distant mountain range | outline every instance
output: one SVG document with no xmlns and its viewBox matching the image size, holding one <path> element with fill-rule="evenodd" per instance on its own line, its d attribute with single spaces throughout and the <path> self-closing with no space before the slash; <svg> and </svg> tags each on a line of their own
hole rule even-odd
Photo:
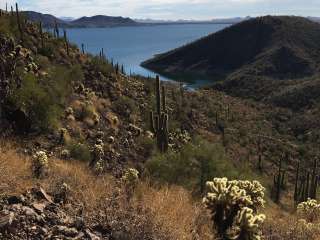
<svg viewBox="0 0 320 240">
<path fill-rule="evenodd" d="M 90 17 L 82 17 L 78 19 L 75 19 L 71 17 L 61 17 L 59 18 L 49 14 L 43 14 L 38 12 L 30 11 L 24 11 L 24 12 L 28 19 L 32 21 L 37 22 L 41 21 L 44 27 L 53 27 L 55 20 L 60 27 L 69 28 L 74 28 L 107 27 L 132 26 L 158 25 L 186 24 L 234 24 L 239 23 L 243 21 L 251 19 L 251 16 L 244 17 L 224 18 L 220 18 L 209 20 L 166 20 L 144 19 L 134 19 L 122 17 L 118 17 L 99 15 L 94 16 Z M 320 17 L 307 17 L 313 21 L 320 22 Z"/>
<path fill-rule="evenodd" d="M 49 14 L 43 14 L 38 12 L 30 11 L 24 11 L 27 18 L 32 21 L 37 22 L 41 21 L 44 27 L 53 27 L 55 22 L 56 21 L 60 27 L 70 28 L 74 28 L 107 27 L 130 26 L 158 25 L 185 24 L 201 24 L 205 23 L 212 24 L 234 24 L 248 19 L 251 17 L 239 18 L 241 17 L 221 19 L 205 20 L 200 21 L 198 20 L 178 20 L 174 21 L 170 20 L 164 20 L 142 19 L 135 19 L 120 17 L 116 17 L 100 15 L 89 17 L 83 17 L 76 19 L 69 17 L 63 17 L 59 18 Z"/>
<path fill-rule="evenodd" d="M 146 24 L 191 24 L 189 23 L 196 24 L 210 23 L 217 24 L 233 24 L 238 23 L 242 21 L 250 19 L 251 17 L 247 16 L 249 17 L 242 18 L 240 17 L 230 18 L 226 18 L 207 20 L 182 20 L 184 19 L 178 20 L 164 20 L 144 19 L 135 19 L 136 22 Z"/>
<path fill-rule="evenodd" d="M 32 11 L 24 11 L 25 16 L 30 20 L 36 22 L 41 21 L 44 27 L 53 27 L 55 22 L 56 21 L 60 27 L 69 28 L 80 28 L 101 27 L 99 28 L 107 27 L 130 26 L 135 26 L 140 24 L 129 18 L 119 17 L 115 17 L 99 15 L 90 17 L 84 17 L 77 19 L 73 20 L 72 18 L 65 17 L 61 19 L 49 14 L 44 14 Z"/>
</svg>

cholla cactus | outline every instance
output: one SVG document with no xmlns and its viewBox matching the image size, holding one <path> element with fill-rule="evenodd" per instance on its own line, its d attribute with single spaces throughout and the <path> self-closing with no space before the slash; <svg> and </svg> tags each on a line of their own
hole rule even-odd
<svg viewBox="0 0 320 240">
<path fill-rule="evenodd" d="M 130 169 L 127 169 L 122 177 L 123 178 L 121 178 L 125 185 L 125 189 L 127 197 L 128 202 L 131 198 L 137 185 L 139 178 L 139 173 L 137 170 L 133 168 L 128 168 Z"/>
<path fill-rule="evenodd" d="M 43 151 L 37 151 L 33 156 L 33 171 L 34 175 L 38 178 L 42 176 L 45 172 L 45 171 L 48 167 L 48 158 L 45 152 Z"/>
<path fill-rule="evenodd" d="M 139 173 L 136 169 L 132 168 L 130 168 L 126 170 L 122 178 L 123 181 L 127 184 L 131 185 L 136 184 L 137 180 L 138 182 L 139 176 L 138 178 Z"/>
<path fill-rule="evenodd" d="M 59 131 L 59 143 L 61 144 L 65 144 L 67 142 L 68 130 L 65 128 L 60 128 Z"/>
<path fill-rule="evenodd" d="M 311 199 L 310 198 L 305 202 L 301 202 L 303 203 L 298 204 L 297 209 L 298 216 L 303 219 L 304 219 L 309 222 L 313 222 L 319 220 L 320 218 L 320 203 L 317 202 L 317 200 Z"/>
<path fill-rule="evenodd" d="M 211 182 L 207 182 L 207 186 L 208 192 L 206 196 L 203 201 L 206 206 L 211 212 L 213 221 L 217 230 L 219 235 L 224 238 L 227 237 L 227 230 L 231 228 L 237 215 L 245 208 L 251 208 L 252 212 L 256 212 L 259 207 L 263 207 L 264 203 L 263 196 L 264 198 L 264 189 L 259 182 L 255 181 L 252 182 L 248 181 L 230 181 L 226 178 L 216 178 Z"/>
<path fill-rule="evenodd" d="M 103 170 L 103 166 L 104 148 L 104 144 L 102 140 L 101 139 L 97 139 L 96 142 L 96 144 L 94 145 L 92 153 L 93 153 L 93 157 L 91 163 L 90 162 L 90 167 L 93 167 L 96 173 L 97 172 L 99 175 Z"/>
<path fill-rule="evenodd" d="M 253 210 L 247 207 L 245 207 L 240 211 L 239 211 L 236 217 L 234 224 L 235 225 L 232 230 L 233 230 L 231 234 L 230 239 L 239 240 L 260 240 L 261 238 L 261 232 L 260 228 L 265 219 L 266 218 L 264 214 L 261 214 L 255 215 Z"/>
<path fill-rule="evenodd" d="M 100 160 L 97 162 L 96 163 L 94 167 L 94 171 L 98 174 L 101 174 L 103 171 L 103 164 L 102 160 Z"/>
<path fill-rule="evenodd" d="M 264 207 L 265 200 L 264 199 L 264 194 L 265 188 L 257 181 L 250 181 L 246 180 L 244 181 L 238 180 L 240 181 L 230 181 L 232 182 L 240 188 L 245 190 L 247 195 L 250 196 L 252 203 L 251 207 L 250 205 L 249 207 L 255 210 L 258 208 L 263 207 Z"/>
<path fill-rule="evenodd" d="M 100 117 L 98 113 L 93 113 L 93 120 L 95 125 L 99 124 L 100 121 Z"/>
<path fill-rule="evenodd" d="M 65 149 L 61 151 L 61 158 L 66 159 L 70 158 L 70 151 L 66 149 Z"/>
</svg>

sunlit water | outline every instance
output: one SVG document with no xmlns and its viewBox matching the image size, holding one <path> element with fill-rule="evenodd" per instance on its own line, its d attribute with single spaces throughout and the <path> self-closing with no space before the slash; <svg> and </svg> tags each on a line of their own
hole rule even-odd
<svg viewBox="0 0 320 240">
<path fill-rule="evenodd" d="M 156 73 L 146 69 L 140 66 L 141 62 L 153 57 L 156 54 L 162 53 L 188 43 L 205 36 L 211 33 L 216 32 L 228 26 L 224 24 L 186 24 L 182 25 L 163 25 L 149 26 L 129 27 L 107 28 L 92 28 L 68 29 L 68 36 L 71 41 L 79 45 L 84 44 L 86 51 L 97 55 L 103 47 L 108 59 L 112 59 L 120 64 L 123 64 L 127 73 L 137 74 L 141 75 L 154 77 Z M 208 79 L 195 79 L 195 83 L 190 83 L 189 87 L 195 87 L 202 86 L 208 83 Z M 176 79 L 169 79 L 163 76 L 160 77 L 165 80 L 178 80 Z"/>
</svg>

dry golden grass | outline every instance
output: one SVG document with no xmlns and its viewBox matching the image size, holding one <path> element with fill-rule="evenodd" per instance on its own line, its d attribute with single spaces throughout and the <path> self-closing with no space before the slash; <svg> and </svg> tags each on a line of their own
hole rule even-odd
<svg viewBox="0 0 320 240">
<path fill-rule="evenodd" d="M 174 186 L 170 187 L 163 187 L 160 189 L 151 188 L 148 184 L 142 184 L 140 187 L 141 193 L 141 200 L 146 207 L 150 209 L 152 214 L 157 222 L 159 222 L 167 228 L 175 236 L 179 236 L 179 239 L 212 239 L 212 235 L 210 219 L 202 205 L 195 203 L 191 198 L 191 194 L 181 187 Z"/>
<path fill-rule="evenodd" d="M 25 192 L 26 190 L 39 184 L 47 191 L 51 193 L 55 192 L 58 186 L 65 182 L 70 188 L 70 200 L 73 203 L 80 203 L 84 208 L 84 214 L 89 220 L 98 219 L 101 212 L 108 213 L 100 220 L 104 220 L 106 225 L 116 221 L 125 223 L 130 231 L 127 233 L 132 237 L 129 239 L 157 239 L 162 240 L 166 239 L 201 240 L 213 239 L 211 229 L 210 221 L 202 206 L 193 201 L 189 192 L 180 187 L 173 186 L 169 187 L 153 188 L 150 184 L 142 182 L 138 185 L 135 196 L 128 203 L 125 196 L 121 196 L 124 194 L 121 183 L 110 176 L 98 176 L 93 175 L 85 164 L 74 161 L 64 161 L 57 159 L 49 158 L 49 169 L 48 176 L 42 179 L 36 179 L 32 177 L 31 166 L 31 158 L 20 155 L 16 152 L 7 144 L 1 146 L 0 155 L 0 174 L 1 178 L 0 193 L 5 194 L 19 194 Z M 116 201 L 116 206 L 111 206 L 113 202 Z M 120 222 L 115 228 L 122 225 Z M 119 193 L 120 197 L 113 197 L 118 195 Z M 146 234 L 146 236 L 141 236 L 141 234 Z"/>
</svg>

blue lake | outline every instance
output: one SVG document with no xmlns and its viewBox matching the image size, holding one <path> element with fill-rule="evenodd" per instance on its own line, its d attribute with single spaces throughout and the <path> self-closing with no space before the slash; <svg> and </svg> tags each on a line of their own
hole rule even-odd
<svg viewBox="0 0 320 240">
<path fill-rule="evenodd" d="M 124 65 L 126 72 L 146 76 L 153 76 L 157 74 L 140 66 L 140 63 L 152 57 L 156 54 L 162 53 L 188 43 L 229 26 L 225 24 L 182 24 L 180 25 L 159 25 L 149 26 L 129 27 L 107 28 L 102 28 L 68 29 L 68 38 L 79 46 L 83 43 L 87 52 L 94 54 L 98 54 L 103 47 L 108 59 L 113 59 L 114 61 Z M 209 80 L 205 79 L 196 79 L 196 82 L 190 85 L 190 87 L 196 87 L 200 85 L 204 85 Z M 163 80 L 178 80 L 176 79 L 169 79 L 161 76 Z"/>
</svg>

